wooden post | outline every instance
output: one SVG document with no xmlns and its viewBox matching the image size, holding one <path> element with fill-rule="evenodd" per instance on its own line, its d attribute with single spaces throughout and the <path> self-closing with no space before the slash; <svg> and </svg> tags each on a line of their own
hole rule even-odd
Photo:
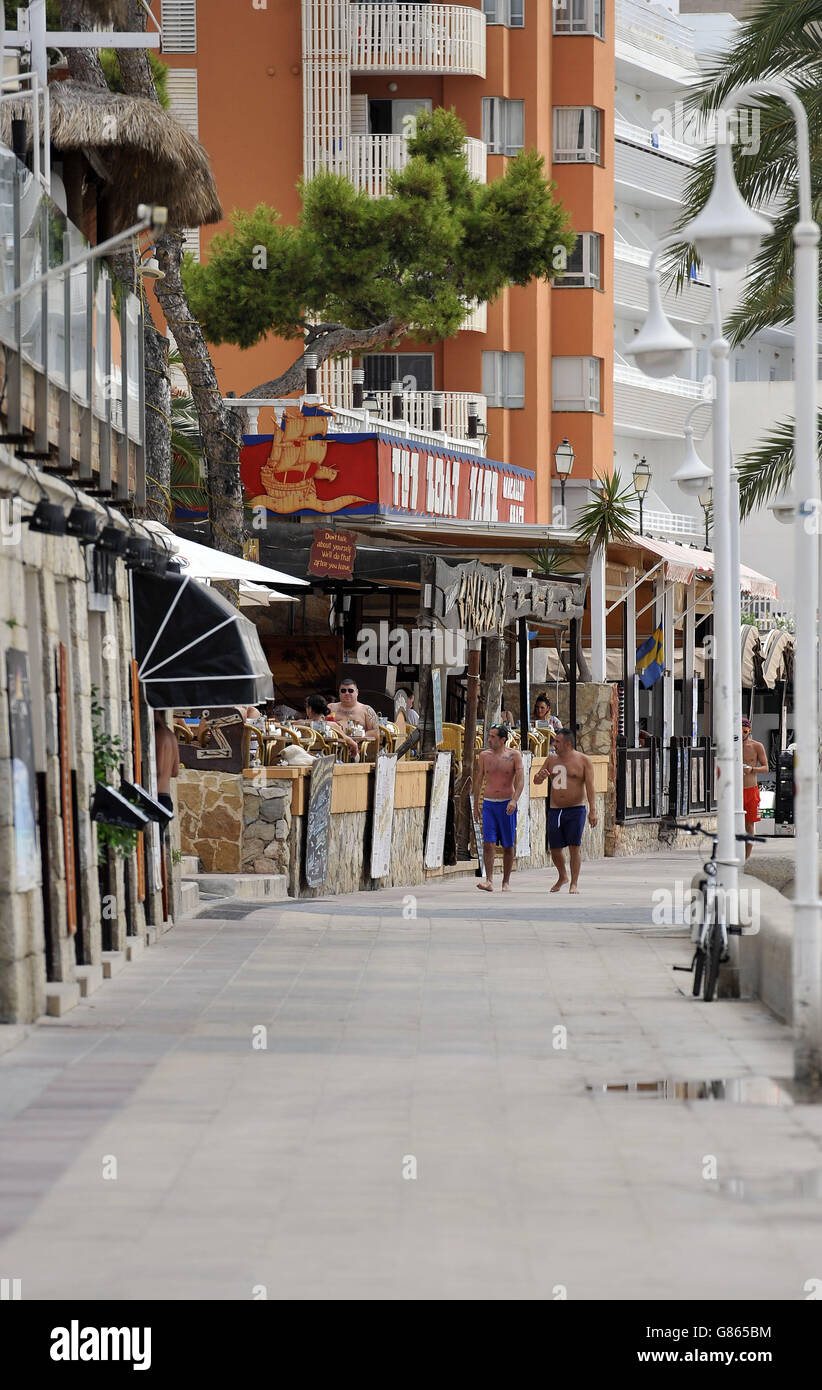
<svg viewBox="0 0 822 1390">
<path fill-rule="evenodd" d="M 530 657 L 528 637 L 528 618 L 520 618 L 518 625 L 519 677 L 521 747 L 524 752 L 528 747 L 528 736 L 530 725 Z"/>
<path fill-rule="evenodd" d="M 503 703 L 503 671 L 505 652 L 503 635 L 491 634 L 486 639 L 486 672 L 485 697 L 484 742 L 487 738 L 488 732 L 492 725 L 500 719 Z"/>
<path fill-rule="evenodd" d="M 576 657 L 578 641 L 579 619 L 573 618 L 570 622 L 570 671 L 569 694 L 569 711 L 568 726 L 575 735 L 577 730 L 577 662 Z"/>
<path fill-rule="evenodd" d="M 479 690 L 481 643 L 477 638 L 469 643 L 467 670 L 467 695 L 462 767 L 455 788 L 457 835 L 457 859 L 471 857 L 468 851 L 471 818 L 472 814 L 471 799 L 473 794 L 474 748 L 477 724 L 477 710 Z"/>
<path fill-rule="evenodd" d="M 432 697 L 431 662 L 420 662 L 420 678 L 418 704 L 420 739 L 420 756 L 424 759 L 433 759 L 437 754 Z M 436 561 L 432 556 L 424 556 L 420 563 L 420 607 L 418 619 L 418 627 L 421 632 L 433 629 L 435 623 L 431 612 Z M 425 643 L 421 641 L 421 649 L 424 654 L 426 648 Z M 429 644 L 428 649 L 433 658 L 433 649 Z"/>
</svg>

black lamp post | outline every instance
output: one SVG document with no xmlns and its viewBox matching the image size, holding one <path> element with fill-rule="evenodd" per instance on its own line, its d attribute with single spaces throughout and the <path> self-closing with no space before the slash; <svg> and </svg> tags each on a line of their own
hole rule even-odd
<svg viewBox="0 0 822 1390">
<path fill-rule="evenodd" d="M 554 458 L 557 474 L 560 480 L 561 492 L 561 504 L 563 523 L 565 525 L 565 487 L 566 481 L 572 470 L 575 459 L 575 452 L 568 440 L 565 437 L 555 450 Z"/>
<path fill-rule="evenodd" d="M 633 481 L 634 489 L 639 501 L 639 534 L 643 536 L 643 514 L 644 498 L 650 485 L 652 474 L 644 455 L 636 465 L 633 474 Z"/>
<path fill-rule="evenodd" d="M 706 490 L 700 493 L 698 499 L 704 513 L 705 519 L 705 548 L 709 549 L 709 516 L 712 505 L 712 497 L 713 489 L 711 484 Z"/>
</svg>

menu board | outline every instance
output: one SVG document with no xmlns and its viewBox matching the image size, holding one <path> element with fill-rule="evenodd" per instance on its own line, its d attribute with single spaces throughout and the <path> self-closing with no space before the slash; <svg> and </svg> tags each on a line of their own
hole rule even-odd
<svg viewBox="0 0 822 1390">
<path fill-rule="evenodd" d="M 327 875 L 332 791 L 335 760 L 334 755 L 322 755 L 315 758 L 311 771 L 306 835 L 305 872 L 306 883 L 310 887 L 322 887 Z"/>
<path fill-rule="evenodd" d="M 432 694 L 432 700 L 435 734 L 435 743 L 438 747 L 443 741 L 442 693 L 441 670 L 434 666 L 431 670 Z"/>
<path fill-rule="evenodd" d="M 424 866 L 428 869 L 440 868 L 443 864 L 444 842 L 448 808 L 448 794 L 450 782 L 451 752 L 437 753 L 433 772 L 424 858 Z"/>
<path fill-rule="evenodd" d="M 389 876 L 390 868 L 397 759 L 395 755 L 379 754 L 376 766 L 372 826 L 372 839 L 370 873 L 372 878 L 383 878 Z"/>
</svg>

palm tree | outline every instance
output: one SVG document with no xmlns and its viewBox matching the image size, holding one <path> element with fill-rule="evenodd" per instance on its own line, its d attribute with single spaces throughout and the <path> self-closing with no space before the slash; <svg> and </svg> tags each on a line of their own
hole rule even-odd
<svg viewBox="0 0 822 1390">
<path fill-rule="evenodd" d="M 739 344 L 761 329 L 791 322 L 793 310 L 793 226 L 799 218 L 795 126 L 785 104 L 774 98 L 755 108 L 759 125 L 757 141 L 734 144 L 735 172 L 742 196 L 755 206 L 777 201 L 773 232 L 763 240 L 761 251 L 751 263 L 743 296 L 724 326 L 731 343 Z M 708 116 L 737 85 L 777 76 L 791 81 L 809 116 L 812 191 L 817 218 L 822 197 L 822 0 L 762 0 L 755 13 L 743 24 L 733 49 L 716 61 L 707 73 L 707 80 L 689 94 L 688 104 Z M 741 508 L 744 516 L 789 486 L 793 472 L 792 420 L 781 422 L 759 448 L 748 453 L 739 461 Z M 711 148 L 700 157 L 686 185 L 679 227 L 686 225 L 704 205 L 712 186 L 714 155 Z M 692 247 L 679 246 L 674 276 L 681 284 L 698 260 Z M 822 460 L 822 431 L 818 444 Z"/>
<path fill-rule="evenodd" d="M 588 593 L 594 562 L 599 551 L 610 542 L 631 540 L 634 533 L 634 509 L 635 495 L 632 488 L 623 488 L 620 472 L 616 469 L 611 477 L 597 477 L 598 487 L 589 503 L 582 507 L 575 522 L 574 531 L 579 541 L 589 546 L 582 578 L 583 604 Z M 581 681 L 590 682 L 591 674 L 582 649 L 582 622 L 577 624 L 577 662 Z"/>
</svg>

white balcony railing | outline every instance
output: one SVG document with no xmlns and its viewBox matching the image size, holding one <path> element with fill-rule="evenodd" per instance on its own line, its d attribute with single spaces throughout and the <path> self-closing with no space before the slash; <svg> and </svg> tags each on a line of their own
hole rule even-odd
<svg viewBox="0 0 822 1390">
<path fill-rule="evenodd" d="M 666 16 L 659 5 L 653 8 L 636 0 L 617 0 L 615 32 L 618 58 L 625 47 L 658 73 L 662 64 L 674 69 L 679 68 L 689 75 L 699 75 L 700 66 L 694 50 L 693 34 L 672 15 Z"/>
<path fill-rule="evenodd" d="M 351 135 L 349 146 L 349 177 L 356 188 L 366 191 L 374 197 L 387 194 L 389 175 L 404 168 L 409 159 L 408 142 L 404 135 Z M 483 183 L 487 181 L 487 148 L 483 141 L 468 137 L 465 142 L 466 163 L 471 177 Z"/>
<path fill-rule="evenodd" d="M 386 72 L 451 73 L 486 77 L 486 20 L 481 10 L 461 5 L 434 3 L 351 3 L 349 9 L 351 70 L 358 72 L 382 71 Z"/>
<path fill-rule="evenodd" d="M 663 157 L 647 143 L 644 147 L 617 135 L 614 154 L 616 191 L 633 204 L 655 209 L 680 210 L 685 179 L 690 167 L 685 160 Z"/>
<path fill-rule="evenodd" d="M 389 433 L 437 448 L 452 448 L 465 453 L 485 455 L 485 438 L 470 439 L 466 437 L 454 437 L 447 431 L 439 433 L 417 427 L 406 420 L 398 421 L 390 420 L 390 411 L 386 414 L 382 407 L 380 415 L 343 408 L 334 407 L 335 429 L 341 432 L 374 433 L 372 434 Z"/>
<path fill-rule="evenodd" d="M 675 377 L 656 379 L 647 376 L 638 368 L 616 360 L 614 367 L 614 428 L 617 433 L 638 437 L 682 438 L 686 418 L 690 410 L 699 401 L 712 399 L 703 382 Z M 695 414 L 692 421 L 695 437 L 700 440 L 711 424 L 711 411 L 700 411 Z"/>
<path fill-rule="evenodd" d="M 644 509 L 643 516 L 643 527 L 646 532 L 674 536 L 684 535 L 689 536 L 704 536 L 704 520 L 701 522 L 693 516 L 669 512 Z"/>
<path fill-rule="evenodd" d="M 648 305 L 648 286 L 645 272 L 650 260 L 650 253 L 647 249 L 616 240 L 614 248 L 614 302 L 616 307 L 635 311 L 645 317 Z M 688 323 L 701 324 L 709 321 L 712 311 L 711 294 L 709 286 L 698 281 L 689 281 L 678 294 L 674 287 L 665 283 L 664 269 L 661 290 L 663 308 L 667 316 Z"/>
<path fill-rule="evenodd" d="M 452 392 L 442 392 L 443 402 L 443 430 L 451 439 L 464 441 L 468 439 L 468 404 L 472 401 L 476 402 L 480 428 L 487 425 L 487 404 L 485 396 L 474 393 Z M 403 399 L 405 419 L 412 428 L 431 432 L 434 392 L 429 391 L 404 392 Z M 391 418 L 391 392 L 378 390 L 375 394 L 379 403 L 381 417 Z"/>
<path fill-rule="evenodd" d="M 688 164 L 693 164 L 701 151 L 697 145 L 674 139 L 663 131 L 655 132 L 643 126 L 633 124 L 617 116 L 614 122 L 615 138 L 643 149 L 677 159 Z"/>
<path fill-rule="evenodd" d="M 460 331 L 487 333 L 487 303 L 483 301 L 477 304 L 467 312 L 465 317 L 460 327 Z"/>
</svg>

